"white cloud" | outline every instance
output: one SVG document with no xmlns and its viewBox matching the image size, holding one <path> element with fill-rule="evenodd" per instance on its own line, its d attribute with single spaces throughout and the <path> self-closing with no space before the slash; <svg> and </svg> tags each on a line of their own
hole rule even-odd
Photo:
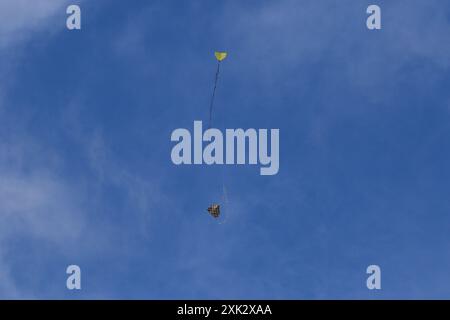
<svg viewBox="0 0 450 320">
<path fill-rule="evenodd" d="M 0 49 L 10 45 L 23 43 L 24 40 L 29 40 L 32 35 L 38 31 L 54 32 L 65 27 L 65 8 L 69 2 L 68 0 L 36 0 L 32 1 L 26 0 L 2 0 L 0 3 Z M 57 18 L 62 19 L 59 22 Z"/>
<path fill-rule="evenodd" d="M 64 255 L 77 249 L 80 243 L 80 251 L 86 247 L 81 240 L 85 237 L 87 215 L 87 211 L 81 200 L 82 195 L 79 186 L 58 173 L 60 170 L 55 152 L 45 147 L 35 139 L 17 131 L 13 131 L 8 135 L 2 134 L 0 138 L 0 298 L 20 298 L 33 296 L 32 290 L 24 290 L 15 283 L 13 263 L 10 259 L 15 255 L 10 246 L 15 239 L 27 239 L 27 241 L 36 242 L 49 245 L 56 250 L 54 254 Z M 46 275 L 35 275 L 40 278 Z"/>
<path fill-rule="evenodd" d="M 25 292 L 16 285 L 11 263 L 8 259 L 10 251 L 9 245 L 11 240 L 19 236 L 51 244 L 63 252 L 68 246 L 72 247 L 82 236 L 86 215 L 78 197 L 77 186 L 62 176 L 56 173 L 58 168 L 55 159 L 59 157 L 54 150 L 50 150 L 34 138 L 24 133 L 18 124 L 11 124 L 11 119 L 5 111 L 5 107 L 12 108 L 8 99 L 8 86 L 14 82 L 15 67 L 19 64 L 24 53 L 25 45 L 41 32 L 47 37 L 65 29 L 65 7 L 69 1 L 39 0 L 32 1 L 24 0 L 1 0 L 0 5 L 0 124 L 1 129 L 0 144 L 0 297 L 7 298 L 31 297 L 29 290 Z"/>
<path fill-rule="evenodd" d="M 17 299 L 21 297 L 20 291 L 16 285 L 14 281 L 12 276 L 10 267 L 8 263 L 3 262 L 0 265 L 0 297 L 7 297 L 13 299 Z M 1 262 L 7 259 L 3 248 L 0 245 L 0 256 Z"/>
<path fill-rule="evenodd" d="M 447 40 L 450 29 L 450 24 L 444 10 L 440 10 L 441 2 L 434 0 L 416 0 L 408 2 L 390 2 L 382 6 L 382 31 L 370 31 L 366 29 L 366 7 L 363 3 L 359 4 L 347 2 L 323 1 L 301 1 L 287 0 L 269 3 L 255 7 L 250 7 L 243 4 L 239 6 L 228 6 L 224 11 L 222 19 L 214 25 L 216 34 L 222 43 L 229 45 L 233 55 L 237 56 L 241 59 L 247 59 L 246 67 L 255 69 L 251 74 L 262 73 L 257 81 L 269 81 L 268 86 L 280 82 L 292 68 L 313 63 L 331 60 L 340 60 L 343 71 L 347 70 L 351 75 L 340 75 L 343 81 L 353 81 L 356 75 L 358 80 L 382 81 L 399 73 L 403 64 L 414 58 L 423 58 L 445 68 L 450 67 L 450 45 Z M 296 82 L 307 83 L 307 82 L 299 72 L 296 76 Z M 363 74 L 371 65 L 376 74 Z M 241 72 L 241 63 L 237 72 Z"/>
<path fill-rule="evenodd" d="M 64 238 L 67 241 L 79 237 L 80 233 L 83 214 L 81 209 L 74 201 L 73 192 L 70 191 L 70 187 L 64 179 L 43 172 L 39 169 L 33 168 L 31 173 L 24 174 L 15 172 L 11 173 L 1 172 L 0 191 L 0 221 L 2 237 L 15 235 L 24 233 L 38 238 L 57 242 Z M 1 169 L 5 169 L 4 165 Z"/>
</svg>

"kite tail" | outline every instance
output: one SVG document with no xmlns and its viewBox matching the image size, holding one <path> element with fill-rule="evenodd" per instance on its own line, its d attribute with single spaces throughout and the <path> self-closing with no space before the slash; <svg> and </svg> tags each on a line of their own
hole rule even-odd
<svg viewBox="0 0 450 320">
<path fill-rule="evenodd" d="M 212 124 L 212 115 L 214 103 L 216 90 L 219 77 L 220 67 L 220 61 L 219 61 L 217 66 L 217 70 L 216 70 L 214 87 L 212 95 L 211 100 L 209 111 L 209 127 L 207 128 L 211 128 Z"/>
</svg>

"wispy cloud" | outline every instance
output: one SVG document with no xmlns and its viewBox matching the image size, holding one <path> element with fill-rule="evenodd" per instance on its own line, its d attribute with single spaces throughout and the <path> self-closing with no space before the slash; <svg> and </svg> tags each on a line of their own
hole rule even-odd
<svg viewBox="0 0 450 320">
<path fill-rule="evenodd" d="M 9 86 L 15 81 L 15 68 L 19 65 L 27 43 L 35 36 L 44 33 L 48 36 L 64 29 L 65 6 L 69 1 L 40 0 L 36 1 L 16 0 L 0 1 L 0 76 L 2 80 L 0 86 L 0 123 L 2 127 L 0 141 L 0 298 L 19 298 L 33 296 L 28 290 L 24 290 L 16 284 L 9 257 L 11 240 L 21 237 L 49 243 L 62 250 L 72 247 L 80 239 L 85 221 L 85 209 L 79 200 L 79 192 L 76 185 L 58 172 L 58 166 L 55 161 L 59 156 L 56 151 L 49 149 L 35 138 L 27 134 L 19 125 L 11 123 L 14 119 L 4 110 L 7 106 L 9 111 L 14 107 L 8 97 Z"/>
<path fill-rule="evenodd" d="M 49 0 L 38 0 L 34 1 L 20 0 L 4 0 L 0 2 L 0 49 L 4 49 L 8 46 L 20 44 L 29 39 L 35 34 L 44 30 L 48 33 L 53 33 L 64 26 L 65 8 L 69 2 L 68 0 L 57 1 Z"/>
</svg>

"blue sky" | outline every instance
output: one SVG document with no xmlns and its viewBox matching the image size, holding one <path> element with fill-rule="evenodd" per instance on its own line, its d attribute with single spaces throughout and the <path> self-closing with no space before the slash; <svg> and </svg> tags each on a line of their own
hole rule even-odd
<svg viewBox="0 0 450 320">
<path fill-rule="evenodd" d="M 393 1 L 131 1 L 105 0 L 99 1 L 5 0 L 0 3 L 0 298 L 103 299 L 229 299 L 309 299 L 450 298 L 450 181 L 448 135 L 450 131 L 450 4 L 435 0 Z M 230 52 L 222 66 L 214 117 L 217 128 L 280 128 L 280 172 L 274 176 L 259 176 L 259 166 L 178 166 L 172 165 L 170 133 L 177 128 L 192 128 L 194 119 L 206 121 L 216 65 L 213 54 L 216 49 Z M 226 185 L 229 200 L 226 223 L 218 224 L 204 210 L 221 195 L 222 185 Z M 80 4 L 82 11 L 82 31 L 68 31 L 65 26 L 67 4 Z M 382 10 L 382 31 L 368 31 L 365 25 L 367 5 L 378 4 Z M 82 291 L 66 290 L 66 266 L 76 264 L 82 268 Z M 366 287 L 366 268 L 373 263 L 382 268 L 382 291 L 369 291 Z"/>
</svg>

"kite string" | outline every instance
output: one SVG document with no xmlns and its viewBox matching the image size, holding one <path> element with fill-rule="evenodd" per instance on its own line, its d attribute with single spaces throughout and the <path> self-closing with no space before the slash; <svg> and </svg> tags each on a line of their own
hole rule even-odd
<svg viewBox="0 0 450 320">
<path fill-rule="evenodd" d="M 214 87 L 212 95 L 211 100 L 209 111 L 209 128 L 211 128 L 212 124 L 212 114 L 214 102 L 217 85 L 219 76 L 220 68 L 220 61 L 218 61 L 217 70 L 216 70 Z"/>
<path fill-rule="evenodd" d="M 222 179 L 223 183 L 222 190 L 222 197 L 221 202 L 222 200 L 223 214 L 222 212 L 223 217 L 219 223 L 219 224 L 223 224 L 227 222 L 229 214 L 230 209 L 229 206 L 228 196 L 227 189 L 224 182 L 224 179 Z"/>
</svg>

